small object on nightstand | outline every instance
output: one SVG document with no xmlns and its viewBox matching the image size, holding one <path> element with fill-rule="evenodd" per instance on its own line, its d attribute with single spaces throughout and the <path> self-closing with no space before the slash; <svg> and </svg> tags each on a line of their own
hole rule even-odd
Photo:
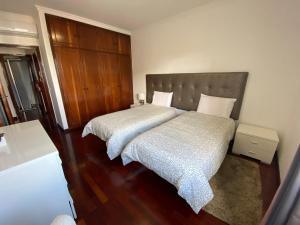
<svg viewBox="0 0 300 225">
<path fill-rule="evenodd" d="M 233 149 L 233 153 L 245 155 L 259 160 L 265 163 L 269 164 L 271 163 L 279 142 L 279 139 L 276 131 L 271 129 L 256 126 L 252 125 L 240 124 L 239 125 L 236 132 L 234 144 Z"/>
<path fill-rule="evenodd" d="M 143 105 L 145 101 L 145 94 L 143 93 L 138 93 L 138 95 L 137 96 L 140 104 Z"/>
</svg>

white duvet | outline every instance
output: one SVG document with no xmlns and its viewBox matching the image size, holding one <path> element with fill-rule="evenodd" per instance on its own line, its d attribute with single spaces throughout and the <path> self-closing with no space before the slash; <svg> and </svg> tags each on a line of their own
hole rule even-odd
<svg viewBox="0 0 300 225">
<path fill-rule="evenodd" d="M 196 213 L 213 198 L 213 193 L 209 183 L 210 178 L 216 173 L 224 159 L 227 151 L 229 142 L 233 137 L 235 128 L 235 124 L 233 120 L 194 112 L 185 112 L 179 116 L 163 124 L 140 135 L 131 141 L 122 152 L 122 156 L 123 164 L 125 165 L 133 161 L 137 161 L 149 168 L 165 179 L 176 187 L 180 196 L 184 198 Z"/>
<path fill-rule="evenodd" d="M 107 153 L 110 159 L 113 159 L 120 155 L 126 144 L 139 134 L 160 124 L 176 116 L 176 108 L 157 106 L 148 104 L 146 105 L 137 107 L 104 115 L 95 118 L 88 122 L 88 123 L 84 128 L 82 135 L 82 138 L 91 133 L 97 136 L 102 140 L 106 141 L 107 147 Z"/>
</svg>

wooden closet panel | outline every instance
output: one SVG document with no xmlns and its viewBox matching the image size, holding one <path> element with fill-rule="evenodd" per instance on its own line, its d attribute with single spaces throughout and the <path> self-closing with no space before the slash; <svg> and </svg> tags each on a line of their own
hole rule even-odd
<svg viewBox="0 0 300 225">
<path fill-rule="evenodd" d="M 98 36 L 98 30 L 96 27 L 89 25 L 79 23 L 77 27 L 78 27 L 79 39 L 79 47 L 85 49 L 95 50 L 97 48 Z"/>
<path fill-rule="evenodd" d="M 111 52 L 117 53 L 118 51 L 118 34 L 115 32 L 100 28 L 97 28 L 98 33 L 97 34 L 98 39 L 97 44 L 97 49 L 98 51 Z"/>
<path fill-rule="evenodd" d="M 131 53 L 131 47 L 130 36 L 123 34 L 119 34 L 118 37 L 118 52 L 121 54 L 125 54 L 130 55 Z"/>
<path fill-rule="evenodd" d="M 119 59 L 118 60 L 118 55 L 114 54 L 106 53 L 98 53 L 98 64 L 99 72 L 102 78 L 103 89 L 104 91 L 105 105 L 106 111 L 107 113 L 114 112 L 120 110 L 121 106 L 121 85 L 119 69 L 118 63 Z"/>
<path fill-rule="evenodd" d="M 69 128 L 74 128 L 83 126 L 89 120 L 100 115 L 128 108 L 133 101 L 132 90 L 132 76 L 131 59 L 130 36 L 90 25 L 51 15 L 46 15 L 46 20 L 53 52 L 56 64 L 57 71 Z"/>
<path fill-rule="evenodd" d="M 121 97 L 121 101 L 122 109 L 126 109 L 130 107 L 131 104 L 133 104 L 133 96 L 132 77 L 132 72 L 131 61 L 131 57 L 127 55 L 119 55 L 119 69 L 121 84 L 121 93 L 122 93 Z"/>
<path fill-rule="evenodd" d="M 84 119 L 85 122 L 97 116 L 105 114 L 106 111 L 105 106 L 105 102 L 102 85 L 102 78 L 99 72 L 99 67 L 97 66 L 98 62 L 98 53 L 94 51 L 82 50 L 80 52 L 82 60 L 83 66 L 82 76 L 83 80 L 82 84 L 85 96 L 85 103 L 88 117 Z"/>
<path fill-rule="evenodd" d="M 86 113 L 84 100 L 85 102 L 82 86 L 82 81 L 80 76 L 81 72 L 80 70 L 81 64 L 79 50 L 72 48 L 57 46 L 53 46 L 54 53 L 54 57 L 57 71 L 61 90 L 67 118 L 69 128 L 79 127 L 82 123 L 82 118 Z"/>
<path fill-rule="evenodd" d="M 72 47 L 78 47 L 79 45 L 79 41 L 76 22 L 68 19 L 62 18 L 55 16 L 46 14 L 46 20 L 50 37 L 54 45 L 60 45 Z"/>
</svg>

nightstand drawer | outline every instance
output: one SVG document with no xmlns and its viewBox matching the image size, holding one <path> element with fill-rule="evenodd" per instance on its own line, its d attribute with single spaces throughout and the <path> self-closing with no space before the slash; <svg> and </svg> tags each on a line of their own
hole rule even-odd
<svg viewBox="0 0 300 225">
<path fill-rule="evenodd" d="M 269 163 L 271 162 L 277 146 L 277 142 L 275 142 L 260 138 L 242 134 L 237 132 L 234 145 L 233 150 L 234 153 L 241 154 L 260 160 L 264 162 Z"/>
<path fill-rule="evenodd" d="M 240 133 L 236 135 L 236 137 L 240 144 L 240 147 L 242 147 L 242 149 L 246 151 L 250 151 L 254 149 L 260 149 L 264 151 L 268 151 L 269 150 L 273 151 L 277 144 L 278 143 L 274 142 L 264 139 L 256 137 L 245 135 Z"/>
</svg>

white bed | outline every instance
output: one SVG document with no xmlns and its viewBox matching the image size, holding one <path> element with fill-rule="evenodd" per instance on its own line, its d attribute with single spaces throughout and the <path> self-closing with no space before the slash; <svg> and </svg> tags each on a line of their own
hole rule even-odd
<svg viewBox="0 0 300 225">
<path fill-rule="evenodd" d="M 125 165 L 133 161 L 139 162 L 165 179 L 176 187 L 180 196 L 184 198 L 196 213 L 213 198 L 213 193 L 209 183 L 210 178 L 216 173 L 224 159 L 228 148 L 229 142 L 233 137 L 235 129 L 235 124 L 233 119 L 228 119 L 220 117 L 208 115 L 191 111 L 183 113 L 177 117 L 167 122 L 140 135 L 131 141 L 122 152 L 122 156 L 123 164 Z"/>
<path fill-rule="evenodd" d="M 107 153 L 110 159 L 113 159 L 120 155 L 127 143 L 139 134 L 156 126 L 171 119 L 181 112 L 172 107 L 157 106 L 150 104 L 146 104 L 146 105 L 112 113 L 97 117 L 88 122 L 83 131 L 82 136 L 83 138 L 89 134 L 93 134 L 99 137 L 101 140 L 106 141 L 107 147 Z"/>
</svg>

